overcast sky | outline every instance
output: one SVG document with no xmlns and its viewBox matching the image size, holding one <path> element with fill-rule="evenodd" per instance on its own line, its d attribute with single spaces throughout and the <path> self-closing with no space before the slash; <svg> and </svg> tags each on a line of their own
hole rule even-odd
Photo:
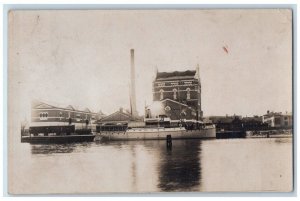
<svg viewBox="0 0 300 201">
<path fill-rule="evenodd" d="M 152 100 L 152 84 L 156 66 L 159 71 L 192 70 L 199 64 L 202 87 L 202 108 L 204 112 L 204 116 L 211 115 L 237 114 L 247 116 L 257 114 L 262 115 L 268 110 L 279 111 L 283 112 L 292 110 L 292 19 L 290 10 L 249 10 L 183 10 L 97 11 L 25 11 L 11 12 L 9 18 L 9 102 L 23 115 L 29 115 L 31 99 L 38 99 L 64 106 L 71 105 L 83 109 L 87 107 L 94 111 L 102 110 L 106 115 L 114 112 L 120 107 L 129 108 L 130 49 L 135 48 L 136 83 L 137 105 L 139 113 L 143 114 L 144 103 L 150 104 Z"/>
</svg>

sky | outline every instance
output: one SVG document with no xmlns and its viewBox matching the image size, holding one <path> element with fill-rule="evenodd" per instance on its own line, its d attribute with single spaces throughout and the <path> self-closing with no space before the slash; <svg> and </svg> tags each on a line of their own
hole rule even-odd
<svg viewBox="0 0 300 201">
<path fill-rule="evenodd" d="M 95 112 L 101 110 L 107 115 L 122 107 L 129 110 L 130 49 L 135 49 L 135 55 L 137 108 L 139 113 L 143 116 L 145 104 L 152 104 L 152 82 L 155 76 L 156 68 L 160 71 L 173 71 L 194 70 L 199 63 L 202 88 L 202 108 L 204 116 L 234 114 L 248 116 L 265 114 L 267 110 L 282 112 L 292 112 L 292 12 L 287 9 L 278 9 L 216 10 L 132 10 L 46 11 L 13 11 L 9 13 L 9 34 L 8 99 L 9 107 L 13 108 L 8 112 L 17 112 L 21 118 L 30 116 L 30 102 L 34 99 L 42 100 L 48 103 L 64 107 L 72 105 L 82 110 L 86 107 Z"/>
</svg>

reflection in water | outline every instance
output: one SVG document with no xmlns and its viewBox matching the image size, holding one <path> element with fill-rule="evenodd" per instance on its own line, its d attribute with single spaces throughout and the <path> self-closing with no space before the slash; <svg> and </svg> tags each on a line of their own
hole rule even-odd
<svg viewBox="0 0 300 201">
<path fill-rule="evenodd" d="M 165 141 L 149 141 L 107 142 L 99 143 L 95 142 L 85 143 L 37 145 L 30 145 L 26 143 L 20 143 L 20 152 L 15 156 L 23 156 L 13 161 L 13 181 L 19 181 L 14 183 L 18 189 L 22 189 L 22 193 L 66 193 L 83 192 L 90 193 L 113 192 L 159 192 L 182 191 L 203 191 L 207 192 L 216 191 L 269 191 L 288 190 L 292 188 L 292 138 L 264 138 L 262 139 L 237 139 L 215 140 L 173 140 L 172 149 L 168 149 Z M 49 189 L 49 184 L 53 184 Z"/>
<path fill-rule="evenodd" d="M 136 168 L 137 170 L 136 159 L 135 147 L 133 146 L 131 146 L 130 149 L 132 153 L 132 158 L 133 158 L 131 166 L 132 174 L 131 173 L 132 179 L 132 190 L 135 191 L 137 190 L 137 184 L 136 179 L 137 181 L 137 177 L 136 173 L 137 175 L 136 171 L 137 172 Z"/>
<path fill-rule="evenodd" d="M 289 143 L 291 140 L 291 138 L 275 138 L 275 143 Z M 272 143 L 272 141 L 269 142 Z"/>
<path fill-rule="evenodd" d="M 233 192 L 240 192 L 283 191 L 288 191 L 292 189 L 292 138 L 286 139 L 268 138 L 251 138 L 249 139 L 224 139 L 208 141 L 203 141 L 201 158 L 202 166 L 202 182 L 200 190 L 205 192 L 209 191 L 220 192 L 228 191 Z"/>
<path fill-rule="evenodd" d="M 146 163 L 146 161 L 151 154 L 154 154 L 156 163 L 156 170 L 158 181 L 156 185 L 159 190 L 167 192 L 174 191 L 196 191 L 199 189 L 201 177 L 200 157 L 201 151 L 201 140 L 173 140 L 173 144 L 171 148 L 168 148 L 165 141 L 152 141 L 141 141 L 137 142 L 135 141 L 102 143 L 105 146 L 111 146 L 115 148 L 130 152 L 131 160 L 128 162 L 130 166 L 131 184 L 132 192 L 137 192 L 142 181 L 146 183 L 147 175 L 140 175 L 138 171 L 142 171 L 138 168 L 142 163 Z M 140 152 L 145 152 L 147 158 L 140 159 L 137 155 L 142 153 Z"/>
<path fill-rule="evenodd" d="M 87 148 L 91 146 L 91 143 L 85 142 L 87 143 L 78 143 L 60 144 L 39 144 L 31 145 L 31 153 L 34 154 L 47 154 L 66 153 L 71 153 L 75 151 L 76 150 L 80 149 L 81 153 L 82 151 L 84 152 Z"/>
<path fill-rule="evenodd" d="M 201 152 L 201 141 L 197 140 L 186 140 L 184 141 L 173 141 L 173 144 L 172 148 L 168 148 L 165 146 L 160 147 L 160 152 L 159 175 L 159 182 L 158 187 L 163 191 L 194 191 L 198 189 L 200 184 L 201 174 L 200 162 L 199 155 Z"/>
</svg>

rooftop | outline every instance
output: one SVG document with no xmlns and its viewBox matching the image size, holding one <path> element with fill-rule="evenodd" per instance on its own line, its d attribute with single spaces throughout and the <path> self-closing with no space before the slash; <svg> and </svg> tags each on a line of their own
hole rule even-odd
<svg viewBox="0 0 300 201">
<path fill-rule="evenodd" d="M 194 78 L 196 74 L 196 71 L 194 70 L 189 70 L 185 71 L 181 71 L 165 72 L 157 72 L 156 77 L 156 79 L 169 79 L 176 78 L 178 79 L 183 78 L 181 79 L 188 78 Z"/>
<path fill-rule="evenodd" d="M 75 106 L 70 105 L 66 106 L 68 107 L 58 106 L 58 104 L 50 104 L 37 100 L 33 100 L 32 103 L 32 108 L 37 109 L 59 109 L 75 111 L 80 112 L 91 113 L 103 115 L 102 111 L 100 110 L 98 113 L 92 112 L 89 108 L 85 108 L 84 110 L 73 107 Z"/>
<path fill-rule="evenodd" d="M 273 116 L 292 116 L 293 115 L 292 112 L 288 112 L 282 113 L 284 112 L 279 112 L 267 111 L 267 114 L 263 115 L 264 116 L 270 117 Z"/>
</svg>

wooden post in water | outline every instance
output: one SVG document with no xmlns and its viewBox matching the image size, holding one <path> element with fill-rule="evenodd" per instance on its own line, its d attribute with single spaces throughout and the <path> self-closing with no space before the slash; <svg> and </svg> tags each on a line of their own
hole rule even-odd
<svg viewBox="0 0 300 201">
<path fill-rule="evenodd" d="M 167 135 L 166 138 L 166 142 L 167 148 L 171 148 L 172 146 L 172 139 L 171 135 Z"/>
</svg>

